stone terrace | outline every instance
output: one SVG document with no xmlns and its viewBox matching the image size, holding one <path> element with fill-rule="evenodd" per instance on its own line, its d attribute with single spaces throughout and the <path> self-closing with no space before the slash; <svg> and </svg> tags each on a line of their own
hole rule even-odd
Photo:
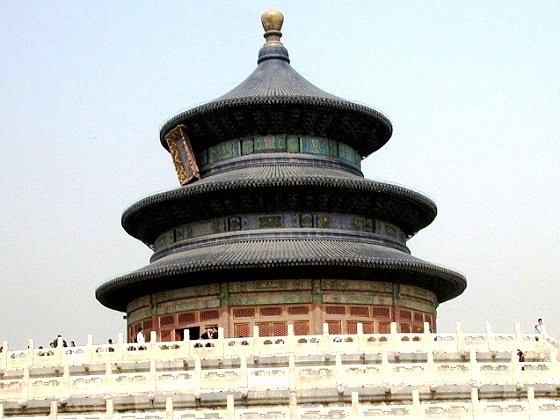
<svg viewBox="0 0 560 420">
<path fill-rule="evenodd" d="M 95 345 L 90 335 L 86 346 L 37 349 L 31 339 L 27 350 L 10 350 L 6 341 L 0 357 L 0 418 L 33 416 L 64 419 L 193 418 L 249 419 L 256 418 L 481 418 L 560 418 L 560 363 L 558 359 L 558 341 L 543 333 L 539 339 L 533 334 L 522 334 L 517 323 L 512 334 L 493 333 L 488 323 L 484 333 L 463 333 L 460 324 L 456 324 L 456 333 L 432 335 L 426 326 L 424 334 L 399 334 L 393 322 L 390 334 L 364 334 L 361 325 L 355 335 L 329 335 L 326 323 L 322 336 L 295 336 L 291 325 L 286 337 L 260 337 L 256 327 L 252 337 L 156 342 L 154 332 L 145 347 L 132 343 L 124 343 L 122 334 L 114 345 Z M 525 363 L 518 362 L 517 349 L 525 351 Z"/>
</svg>

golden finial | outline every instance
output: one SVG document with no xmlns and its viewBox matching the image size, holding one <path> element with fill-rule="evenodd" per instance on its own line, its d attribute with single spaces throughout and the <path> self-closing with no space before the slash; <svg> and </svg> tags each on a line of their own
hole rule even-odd
<svg viewBox="0 0 560 420">
<path fill-rule="evenodd" d="M 281 31 L 284 19 L 283 14 L 279 10 L 275 9 L 269 9 L 262 14 L 261 19 L 262 24 L 265 31 L 264 36 L 266 40 L 266 44 L 276 43 L 277 44 L 281 44 L 280 39 L 282 35 Z"/>
</svg>

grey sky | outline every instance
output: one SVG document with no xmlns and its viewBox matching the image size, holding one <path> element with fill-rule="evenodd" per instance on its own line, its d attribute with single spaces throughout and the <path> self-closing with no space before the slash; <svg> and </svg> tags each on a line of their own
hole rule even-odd
<svg viewBox="0 0 560 420">
<path fill-rule="evenodd" d="M 89 333 L 100 343 L 126 329 L 122 314 L 102 307 L 94 297 L 95 288 L 104 281 L 147 264 L 151 251 L 124 232 L 119 223 L 122 211 L 141 197 L 178 186 L 171 159 L 158 142 L 159 127 L 172 115 L 222 95 L 245 79 L 255 69 L 258 51 L 264 42 L 259 16 L 269 7 L 278 7 L 285 15 L 282 40 L 297 71 L 322 90 L 377 108 L 394 123 L 393 139 L 362 163 L 366 178 L 397 183 L 426 194 L 438 204 L 438 218 L 408 243 L 413 255 L 465 273 L 469 284 L 463 296 L 439 306 L 439 331 L 453 331 L 455 322 L 462 322 L 465 331 L 482 331 L 489 320 L 496 331 L 511 332 L 516 321 L 529 333 L 537 317 L 543 317 L 550 333 L 557 336 L 560 329 L 560 307 L 557 303 L 558 262 L 560 255 L 559 233 L 560 149 L 560 58 L 559 35 L 560 9 L 555 1 L 361 1 L 329 2 L 321 1 L 166 2 L 38 1 L 6 0 L 0 3 L 0 138 L 2 149 L 0 170 L 1 234 L 0 286 L 0 341 L 8 340 L 11 347 L 23 348 L 32 337 L 38 345 L 46 345 L 58 334 L 83 345 Z"/>
</svg>

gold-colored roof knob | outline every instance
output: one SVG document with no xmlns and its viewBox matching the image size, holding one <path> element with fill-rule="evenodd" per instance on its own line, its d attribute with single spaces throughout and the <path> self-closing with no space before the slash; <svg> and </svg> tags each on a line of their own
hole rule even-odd
<svg viewBox="0 0 560 420">
<path fill-rule="evenodd" d="M 284 19 L 282 12 L 277 9 L 268 9 L 262 14 L 261 19 L 262 24 L 265 31 L 269 31 L 272 30 L 277 31 L 281 31 Z"/>
<path fill-rule="evenodd" d="M 262 24 L 265 31 L 264 36 L 267 44 L 274 43 L 281 44 L 280 39 L 282 35 L 281 31 L 284 19 L 283 13 L 276 9 L 268 9 L 262 14 L 261 19 Z"/>
</svg>

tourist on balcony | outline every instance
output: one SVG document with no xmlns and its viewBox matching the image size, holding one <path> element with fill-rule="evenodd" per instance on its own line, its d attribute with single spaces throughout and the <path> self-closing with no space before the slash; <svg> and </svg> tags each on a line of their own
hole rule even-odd
<svg viewBox="0 0 560 420">
<path fill-rule="evenodd" d="M 136 341 L 139 345 L 140 344 L 142 345 L 138 347 L 139 350 L 141 350 L 145 349 L 145 345 L 144 347 L 143 344 L 145 344 L 145 337 L 143 331 L 144 330 L 140 327 L 137 333 L 136 337 Z"/>
<path fill-rule="evenodd" d="M 211 329 L 209 328 L 205 328 L 204 332 L 201 334 L 200 339 L 211 339 L 212 337 Z"/>
<path fill-rule="evenodd" d="M 204 339 L 202 340 L 217 338 L 217 331 L 212 327 L 207 327 L 204 332 L 200 337 L 200 339 Z M 210 343 L 206 343 L 205 347 L 213 347 L 214 345 Z"/>
<path fill-rule="evenodd" d="M 536 340 L 538 341 L 539 337 L 537 337 L 543 333 L 543 322 L 542 318 L 539 318 L 537 324 L 535 324 L 534 331 L 535 329 L 535 334 L 537 334 Z"/>
<path fill-rule="evenodd" d="M 51 347 L 58 347 L 59 345 L 59 339 L 63 347 L 68 347 L 66 340 L 63 339 L 61 334 L 59 334 L 54 340 L 52 343 L 54 345 Z"/>
<path fill-rule="evenodd" d="M 524 353 L 519 348 L 517 351 L 518 361 L 521 363 L 523 363 L 525 359 L 524 358 Z M 524 370 L 524 365 L 521 365 L 521 370 Z"/>
</svg>

